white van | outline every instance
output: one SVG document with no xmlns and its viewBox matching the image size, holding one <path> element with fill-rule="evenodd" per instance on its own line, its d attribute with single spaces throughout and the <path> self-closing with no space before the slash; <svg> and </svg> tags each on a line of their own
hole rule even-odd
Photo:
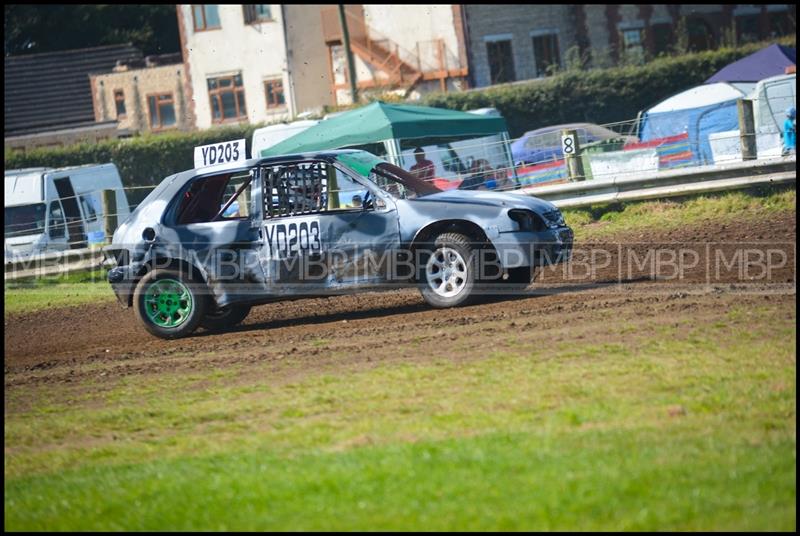
<svg viewBox="0 0 800 536">
<path fill-rule="evenodd" d="M 6 261 L 49 252 L 86 247 L 90 244 L 104 242 L 104 215 L 102 205 L 102 190 L 111 189 L 116 191 L 116 211 L 118 225 L 127 219 L 130 213 L 127 199 L 118 170 L 114 164 L 104 164 L 55 169 L 49 168 L 34 168 L 5 171 L 5 253 Z"/>
<path fill-rule="evenodd" d="M 253 134 L 251 148 L 251 154 L 253 158 L 260 157 L 262 150 L 267 149 L 313 126 L 320 122 L 316 120 L 301 120 L 290 123 L 271 125 L 257 129 Z"/>
</svg>

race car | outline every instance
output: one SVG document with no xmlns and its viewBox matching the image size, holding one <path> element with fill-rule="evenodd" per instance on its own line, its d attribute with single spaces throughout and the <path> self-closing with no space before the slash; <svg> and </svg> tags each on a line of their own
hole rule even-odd
<svg viewBox="0 0 800 536">
<path fill-rule="evenodd" d="M 155 336 L 170 339 L 189 335 L 200 326 L 212 331 L 229 328 L 244 320 L 253 305 L 281 300 L 417 286 L 428 305 L 447 308 L 468 303 L 483 294 L 501 294 L 528 286 L 538 266 L 566 261 L 571 253 L 573 234 L 555 205 L 535 197 L 486 191 L 441 190 L 385 160 L 364 151 L 340 150 L 315 153 L 239 160 L 192 169 L 165 178 L 114 233 L 112 243 L 104 249 L 114 265 L 107 277 L 121 305 L 132 308 L 145 329 Z"/>
</svg>

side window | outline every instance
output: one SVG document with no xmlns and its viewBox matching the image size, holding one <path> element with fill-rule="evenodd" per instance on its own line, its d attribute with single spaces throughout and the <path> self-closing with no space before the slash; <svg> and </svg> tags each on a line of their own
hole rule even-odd
<svg viewBox="0 0 800 536">
<path fill-rule="evenodd" d="M 243 218 L 249 218 L 250 214 L 251 184 L 250 175 L 238 175 L 232 177 L 228 183 L 224 192 L 220 208 L 225 208 L 220 217 L 225 220 Z"/>
<path fill-rule="evenodd" d="M 347 208 L 359 209 L 363 208 L 363 204 L 368 190 L 362 185 L 356 182 L 352 177 L 338 169 L 335 169 L 336 175 L 335 183 L 330 184 L 329 198 L 333 203 L 328 202 L 331 209 L 349 209 Z"/>
<path fill-rule="evenodd" d="M 65 237 L 65 227 L 63 211 L 61 205 L 57 200 L 50 203 L 49 212 L 48 234 L 49 234 L 51 238 L 61 238 Z"/>
<path fill-rule="evenodd" d="M 214 176 L 200 178 L 194 181 L 184 193 L 176 214 L 176 224 L 184 224 L 203 223 L 248 218 L 251 182 L 251 175 L 247 173 L 228 173 Z"/>
<path fill-rule="evenodd" d="M 263 169 L 263 193 L 265 218 L 288 216 L 337 210 L 361 210 L 368 190 L 344 172 L 325 162 L 305 162 L 293 164 L 287 164 L 267 167 Z"/>
<path fill-rule="evenodd" d="M 93 222 L 97 220 L 97 214 L 95 209 L 93 205 L 91 196 L 82 195 L 79 196 L 84 215 L 87 222 Z"/>
</svg>

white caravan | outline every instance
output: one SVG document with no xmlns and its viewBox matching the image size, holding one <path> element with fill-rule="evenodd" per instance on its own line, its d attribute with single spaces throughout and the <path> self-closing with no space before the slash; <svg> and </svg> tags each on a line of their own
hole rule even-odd
<svg viewBox="0 0 800 536">
<path fill-rule="evenodd" d="M 116 191 L 116 212 L 118 225 L 130 215 L 129 206 L 118 170 L 114 164 L 104 164 L 55 169 L 49 168 L 34 168 L 5 171 L 5 256 L 7 261 L 44 253 L 85 247 L 90 244 L 104 242 L 104 216 L 102 204 L 102 190 L 111 189 Z"/>
</svg>

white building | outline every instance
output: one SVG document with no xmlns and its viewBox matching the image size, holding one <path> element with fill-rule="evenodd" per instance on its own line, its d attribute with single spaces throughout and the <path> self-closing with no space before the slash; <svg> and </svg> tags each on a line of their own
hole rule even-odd
<svg viewBox="0 0 800 536">
<path fill-rule="evenodd" d="M 203 128 L 224 124 L 273 122 L 293 118 L 305 111 L 320 112 L 323 106 L 350 103 L 346 57 L 342 45 L 342 34 L 337 5 L 177 5 L 178 20 L 185 68 L 189 116 L 196 127 Z M 346 10 L 359 90 L 369 91 L 395 91 L 411 98 L 430 90 L 446 91 L 464 89 L 468 72 L 461 7 L 457 5 L 348 5 Z"/>
<path fill-rule="evenodd" d="M 293 116 L 295 112 L 289 87 L 289 78 L 281 5 L 177 5 L 183 58 L 186 66 L 187 90 L 190 112 L 196 126 L 201 129 L 224 124 L 271 122 Z"/>
<path fill-rule="evenodd" d="M 417 4 L 381 5 L 347 5 L 345 10 L 359 90 L 393 91 L 406 97 L 417 98 L 424 92 L 459 90 L 467 88 L 468 66 L 461 5 L 429 5 Z M 331 78 L 335 104 L 347 104 L 351 102 L 349 90 L 350 86 L 338 7 L 334 5 L 321 9 L 324 39 L 331 61 Z"/>
</svg>

